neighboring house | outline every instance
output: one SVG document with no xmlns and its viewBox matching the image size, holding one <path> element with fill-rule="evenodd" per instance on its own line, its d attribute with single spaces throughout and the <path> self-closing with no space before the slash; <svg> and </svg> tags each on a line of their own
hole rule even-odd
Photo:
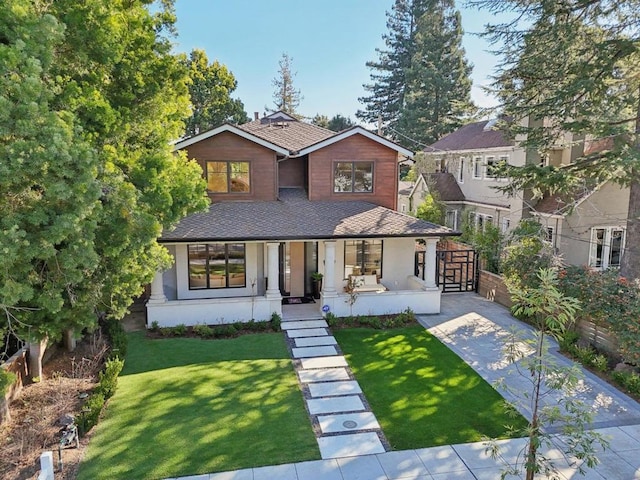
<svg viewBox="0 0 640 480">
<path fill-rule="evenodd" d="M 540 200 L 533 200 L 528 192 L 520 192 L 513 196 L 508 196 L 497 191 L 493 187 L 506 185 L 507 180 L 492 174 L 492 167 L 496 162 L 505 161 L 510 165 L 523 166 L 528 162 L 544 163 L 557 166 L 570 163 L 580 156 L 606 147 L 602 142 L 574 141 L 567 135 L 565 139 L 567 147 L 558 146 L 545 158 L 521 148 L 502 131 L 496 127 L 496 121 L 483 121 L 469 124 L 446 136 L 429 147 L 425 153 L 428 157 L 439 159 L 442 172 L 448 179 L 448 183 L 433 183 L 447 209 L 447 226 L 460 230 L 462 215 L 478 229 L 489 223 L 495 225 L 504 233 L 508 233 L 523 218 L 534 216 L 546 227 L 548 239 L 568 264 L 589 265 L 595 268 L 618 267 L 623 252 L 626 220 L 629 197 L 629 190 L 609 183 L 578 193 L 571 198 L 547 195 Z M 451 200 L 450 185 L 453 179 L 458 185 L 463 196 L 462 201 Z M 455 216 L 457 223 L 452 223 Z"/>
<path fill-rule="evenodd" d="M 465 197 L 455 179 L 451 174 L 439 172 L 440 173 L 420 174 L 409 196 L 410 203 L 415 206 L 412 212 L 415 213 L 420 204 L 424 202 L 425 197 L 429 194 L 433 195 L 437 201 L 444 203 L 446 207 L 445 218 L 445 225 L 454 230 L 459 230 L 460 226 L 459 215 L 459 211 L 464 207 Z"/>
<path fill-rule="evenodd" d="M 324 275 L 320 301 L 314 305 L 337 315 L 394 313 L 410 308 L 420 313 L 437 313 L 440 308 L 440 292 L 435 283 L 435 251 L 438 238 L 452 233 L 449 229 L 397 212 L 398 157 L 411 157 L 413 152 L 357 126 L 338 133 L 298 121 L 280 111 L 240 126 L 224 125 L 177 143 L 174 149 L 183 151 L 202 166 L 212 204 L 206 212 L 188 216 L 173 230 L 164 232 L 159 240 L 174 258 L 172 269 L 156 275 L 147 306 L 147 320 L 161 326 L 227 323 L 252 319 L 266 320 L 274 313 L 282 314 L 282 297 L 302 298 L 312 292 L 311 273 L 318 271 Z M 425 280 L 415 277 L 415 242 L 419 239 L 426 241 Z M 350 280 L 361 288 L 352 306 L 346 288 Z"/>
<path fill-rule="evenodd" d="M 397 211 L 403 213 L 407 213 L 411 214 L 415 213 L 411 200 L 410 195 L 414 185 L 414 183 L 405 181 L 399 181 L 398 186 L 398 200 Z"/>
</svg>

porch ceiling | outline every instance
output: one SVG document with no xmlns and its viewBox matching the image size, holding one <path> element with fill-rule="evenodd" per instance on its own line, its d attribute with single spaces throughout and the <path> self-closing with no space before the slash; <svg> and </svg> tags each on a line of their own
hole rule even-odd
<svg viewBox="0 0 640 480">
<path fill-rule="evenodd" d="M 212 204 L 207 212 L 191 215 L 183 219 L 174 230 L 163 233 L 159 241 L 164 243 L 203 241 L 223 241 L 315 239 L 407 237 L 429 237 L 454 236 L 460 234 L 451 229 L 425 221 L 365 201 L 309 201 L 302 192 L 281 192 L 279 201 L 225 202 Z"/>
</svg>

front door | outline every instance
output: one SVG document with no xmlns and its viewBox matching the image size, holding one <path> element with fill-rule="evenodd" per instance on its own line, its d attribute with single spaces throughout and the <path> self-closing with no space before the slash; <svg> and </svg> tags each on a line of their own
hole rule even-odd
<svg viewBox="0 0 640 480">
<path fill-rule="evenodd" d="M 283 296 L 299 297 L 303 297 L 311 293 L 311 274 L 317 270 L 317 242 L 283 242 L 280 246 L 280 291 Z"/>
</svg>

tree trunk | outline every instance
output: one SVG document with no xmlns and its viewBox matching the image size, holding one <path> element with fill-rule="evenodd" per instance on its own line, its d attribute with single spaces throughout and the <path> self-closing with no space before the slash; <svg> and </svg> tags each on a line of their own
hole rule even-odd
<svg viewBox="0 0 640 480">
<path fill-rule="evenodd" d="M 625 238 L 625 247 L 621 261 L 620 275 L 629 279 L 640 278 L 640 180 L 636 174 L 634 179 L 630 185 L 629 205 Z"/>
</svg>

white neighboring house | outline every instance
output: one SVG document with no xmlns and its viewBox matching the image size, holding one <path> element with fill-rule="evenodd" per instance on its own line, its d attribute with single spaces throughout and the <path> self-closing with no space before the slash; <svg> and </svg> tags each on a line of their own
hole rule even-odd
<svg viewBox="0 0 640 480">
<path fill-rule="evenodd" d="M 444 174 L 454 178 L 463 195 L 463 202 L 443 201 L 447 207 L 447 219 L 456 215 L 459 221 L 463 207 L 469 218 L 479 229 L 489 222 L 500 228 L 503 233 L 509 232 L 522 218 L 535 217 L 546 227 L 547 237 L 566 263 L 574 265 L 587 265 L 596 269 L 617 268 L 624 253 L 626 222 L 629 198 L 629 189 L 607 182 L 589 189 L 582 190 L 569 198 L 556 195 L 547 195 L 539 200 L 532 200 L 530 194 L 524 191 L 510 197 L 497 191 L 491 187 L 505 185 L 506 179 L 498 178 L 490 172 L 494 163 L 503 160 L 511 165 L 523 166 L 528 162 L 544 163 L 558 166 L 570 163 L 584 154 L 589 154 L 606 147 L 602 142 L 572 142 L 568 134 L 565 139 L 568 147 L 557 147 L 545 158 L 525 150 L 499 130 L 495 121 L 483 121 L 469 124 L 446 136 L 429 147 L 425 154 L 440 161 Z M 448 221 L 446 225 L 459 230 L 460 224 L 453 226 Z"/>
</svg>

